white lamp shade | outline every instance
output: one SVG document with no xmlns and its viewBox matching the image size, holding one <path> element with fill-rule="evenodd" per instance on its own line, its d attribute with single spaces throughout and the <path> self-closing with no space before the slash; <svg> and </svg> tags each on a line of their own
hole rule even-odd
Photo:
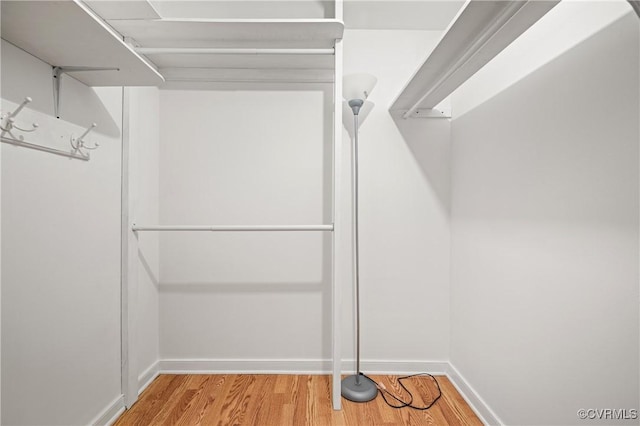
<svg viewBox="0 0 640 426">
<path fill-rule="evenodd" d="M 371 74 L 363 73 L 353 74 L 345 75 L 343 79 L 343 98 L 348 101 L 354 99 L 366 100 L 377 83 L 377 78 Z"/>
<path fill-rule="evenodd" d="M 346 101 L 343 101 L 342 115 L 343 125 L 352 140 L 355 134 L 354 125 L 354 118 L 352 110 L 348 105 Z M 372 101 L 365 101 L 360 110 L 358 118 L 358 123 L 360 127 L 373 109 L 375 105 Z"/>
</svg>

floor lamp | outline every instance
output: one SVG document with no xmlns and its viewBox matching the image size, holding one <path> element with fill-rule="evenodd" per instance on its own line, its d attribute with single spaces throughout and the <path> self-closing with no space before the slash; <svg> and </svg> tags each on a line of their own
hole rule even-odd
<svg viewBox="0 0 640 426">
<path fill-rule="evenodd" d="M 353 216 L 352 220 L 353 236 L 353 280 L 355 289 L 356 343 L 356 374 L 345 377 L 341 383 L 341 393 L 344 398 L 356 402 L 366 402 L 376 398 L 378 391 L 376 384 L 360 372 L 360 303 L 359 280 L 359 249 L 358 226 L 358 138 L 359 116 L 367 98 L 378 80 L 374 76 L 367 74 L 354 74 L 343 77 L 343 96 L 351 109 L 354 122 L 352 152 L 352 190 Z"/>
</svg>

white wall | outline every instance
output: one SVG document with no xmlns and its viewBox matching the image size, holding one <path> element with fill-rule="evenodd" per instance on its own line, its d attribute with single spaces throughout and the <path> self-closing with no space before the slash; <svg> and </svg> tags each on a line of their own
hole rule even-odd
<svg viewBox="0 0 640 426">
<path fill-rule="evenodd" d="M 504 424 L 564 425 L 585 423 L 576 415 L 579 408 L 639 409 L 638 242 L 639 45 L 638 20 L 626 2 L 563 2 L 454 95 L 452 131 L 452 217 L 451 362 Z M 602 419 L 589 424 L 627 424 L 623 421 Z"/>
<path fill-rule="evenodd" d="M 159 90 L 153 87 L 148 88 L 133 88 L 127 89 L 129 93 L 130 162 L 129 191 L 129 210 L 132 220 L 138 223 L 158 224 L 159 218 Z M 159 348 L 159 239 L 158 233 L 146 233 L 138 235 L 137 267 L 136 281 L 130 281 L 131 291 L 136 291 L 134 314 L 136 327 L 134 334 L 135 369 L 140 387 L 145 385 L 154 375 L 158 368 Z"/>
<path fill-rule="evenodd" d="M 51 127 L 43 125 L 52 117 L 53 102 L 50 66 L 2 41 L 2 98 L 16 104 L 28 95 L 34 99 L 28 112 L 40 116 L 42 134 L 52 127 L 60 131 L 57 137 L 47 137 L 42 141 L 57 147 L 67 147 L 71 129 L 78 129 L 95 121 L 99 126 L 88 139 L 101 142 L 101 148 L 93 152 L 91 161 L 83 162 L 2 143 L 2 365 L 2 423 L 8 425 L 31 424 L 65 425 L 90 423 L 120 396 L 120 158 L 121 89 L 91 89 L 66 76 L 62 82 L 61 121 L 52 120 Z"/>
<path fill-rule="evenodd" d="M 369 99 L 376 105 L 360 128 L 359 155 L 360 187 L 360 260 L 362 323 L 362 361 L 380 360 L 387 361 L 419 361 L 414 363 L 397 364 L 399 369 L 417 369 L 423 372 L 426 367 L 422 362 L 448 360 L 449 336 L 449 120 L 411 120 L 393 119 L 388 112 L 389 107 L 413 72 L 428 55 L 440 37 L 441 32 L 415 31 L 346 30 L 344 37 L 344 73 L 366 72 L 377 76 L 378 82 Z M 343 297 L 345 325 L 349 331 L 352 326 L 348 320 L 352 317 L 351 290 L 347 288 Z M 345 358 L 353 358 L 353 336 L 345 331 Z M 346 133 L 343 141 L 350 143 Z"/>
<path fill-rule="evenodd" d="M 348 31 L 345 36 L 345 72 L 368 71 L 380 79 L 371 99 L 378 104 L 361 129 L 361 265 L 363 320 L 363 359 L 385 369 L 424 368 L 426 361 L 442 361 L 448 358 L 449 200 L 448 161 L 449 124 L 446 120 L 395 122 L 386 110 L 404 81 L 437 41 L 439 33 L 414 31 Z M 317 234 L 164 233 L 160 241 L 160 346 L 164 369 L 199 368 L 310 369 L 327 369 L 330 356 L 330 237 Z M 162 224 L 329 224 L 331 217 L 331 86 L 289 88 L 283 91 L 161 91 L 160 216 Z M 352 288 L 344 288 L 344 359 L 353 359 Z M 349 139 L 345 132 L 345 151 L 349 150 Z M 186 363 L 170 361 L 208 360 Z"/>
<path fill-rule="evenodd" d="M 225 225 L 240 224 L 313 224 L 330 223 L 331 205 L 331 89 L 325 85 L 304 90 L 270 91 L 162 91 L 160 95 L 160 217 L 163 224 Z M 160 236 L 160 346 L 162 359 L 182 359 L 234 360 L 251 359 L 283 360 L 297 359 L 318 360 L 330 357 L 330 239 L 328 235 L 305 233 L 166 233 Z"/>
</svg>

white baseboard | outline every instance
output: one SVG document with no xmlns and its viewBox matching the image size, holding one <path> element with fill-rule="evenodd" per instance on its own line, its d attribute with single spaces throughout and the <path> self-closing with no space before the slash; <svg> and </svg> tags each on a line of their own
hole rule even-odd
<svg viewBox="0 0 640 426">
<path fill-rule="evenodd" d="M 112 425 L 125 410 L 124 395 L 120 395 L 105 408 L 90 424 L 93 426 L 108 426 Z"/>
<path fill-rule="evenodd" d="M 366 374 L 378 374 L 407 375 L 421 373 L 428 373 L 436 375 L 446 374 L 448 367 L 448 362 L 444 361 L 399 360 L 362 360 L 360 370 Z M 347 372 L 355 372 L 355 361 L 351 360 L 347 360 L 342 362 L 342 371 Z"/>
<path fill-rule="evenodd" d="M 451 363 L 449 363 L 449 368 L 447 372 L 447 376 L 459 392 L 485 425 L 492 425 L 502 426 L 504 424 L 496 414 L 471 386 Z"/>
<path fill-rule="evenodd" d="M 160 373 L 159 368 L 160 361 L 157 361 L 154 363 L 138 377 L 138 396 L 157 378 Z"/>
<path fill-rule="evenodd" d="M 253 374 L 331 374 L 331 360 L 313 359 L 182 359 L 166 359 L 159 361 L 159 372 L 170 374 L 232 374 L 236 373 Z M 446 374 L 449 366 L 447 361 L 389 360 L 362 360 L 360 369 L 367 374 L 409 374 L 423 372 L 428 372 L 434 374 Z M 346 359 L 342 364 L 342 371 L 348 373 L 355 370 L 355 361 Z"/>
<path fill-rule="evenodd" d="M 160 373 L 171 374 L 329 374 L 331 370 L 331 364 L 329 360 L 297 359 L 181 359 L 164 359 L 159 362 L 159 369 Z"/>
</svg>

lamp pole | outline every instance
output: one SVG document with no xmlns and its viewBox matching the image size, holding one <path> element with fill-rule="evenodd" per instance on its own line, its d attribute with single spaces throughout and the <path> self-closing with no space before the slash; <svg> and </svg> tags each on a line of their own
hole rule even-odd
<svg viewBox="0 0 640 426">
<path fill-rule="evenodd" d="M 353 215 L 352 219 L 353 235 L 353 277 L 355 290 L 356 342 L 356 374 L 347 377 L 342 380 L 341 387 L 342 396 L 349 400 L 356 402 L 366 402 L 372 400 L 377 396 L 378 390 L 376 384 L 367 377 L 362 375 L 360 369 L 360 307 L 359 274 L 359 244 L 358 221 L 358 138 L 359 112 L 364 102 L 362 99 L 351 99 L 348 103 L 352 110 L 354 117 L 354 135 L 352 149 L 352 195 Z"/>
</svg>

